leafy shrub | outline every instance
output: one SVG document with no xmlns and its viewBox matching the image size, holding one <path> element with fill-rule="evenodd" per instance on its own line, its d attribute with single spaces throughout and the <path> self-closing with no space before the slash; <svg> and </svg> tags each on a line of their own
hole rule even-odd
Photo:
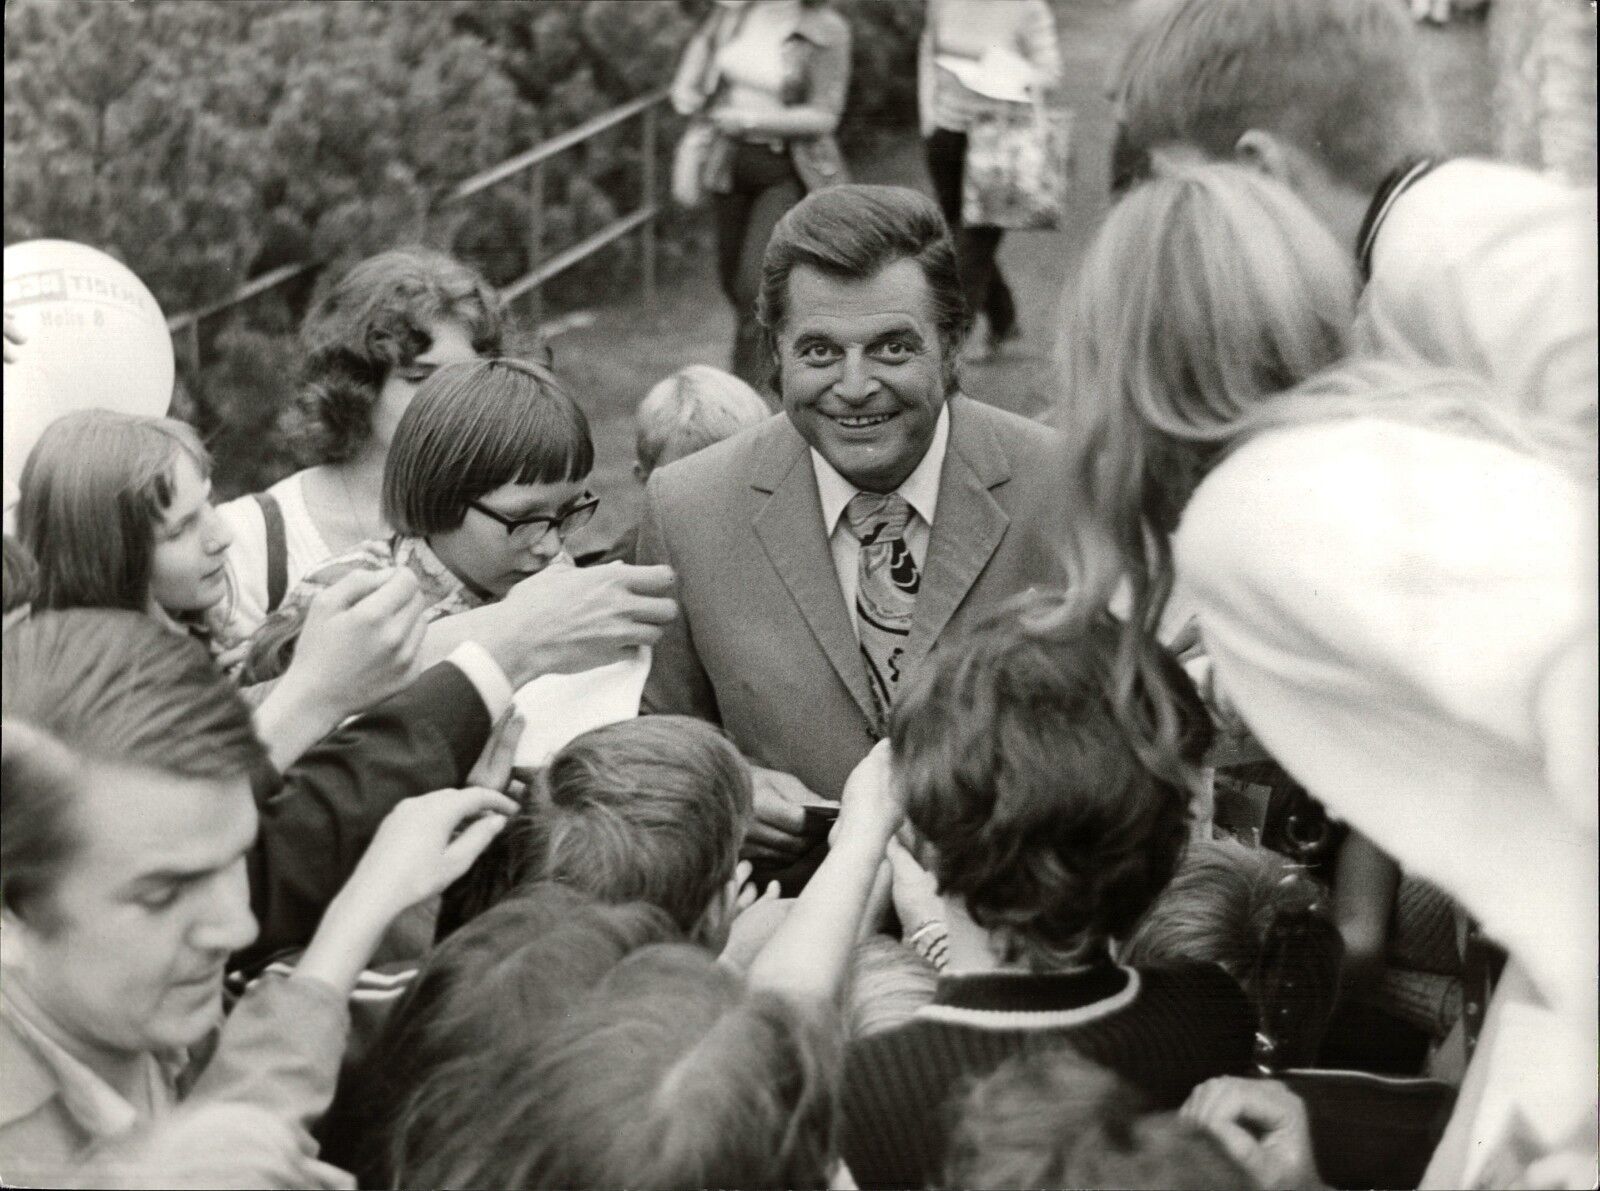
<svg viewBox="0 0 1600 1191">
<path fill-rule="evenodd" d="M 459 252 L 502 286 L 530 268 L 528 175 L 459 204 L 445 201 L 461 180 L 668 81 L 681 46 L 707 6 L 675 0 L 454 0 L 321 3 L 304 0 L 10 0 L 6 3 L 4 232 L 7 243 L 52 236 L 97 245 L 116 255 L 145 280 L 169 314 L 218 301 L 251 277 L 302 259 L 326 262 L 322 278 L 396 242 L 422 240 Z M 205 323 L 201 374 L 182 368 L 183 410 L 212 438 L 223 493 L 257 489 L 290 466 L 273 426 L 295 364 L 290 336 L 319 284 L 308 277 Z M 640 202 L 640 125 L 632 121 L 546 163 L 542 205 L 546 256 L 602 227 Z M 855 145 L 914 118 L 914 44 L 921 5 L 839 0 L 854 29 L 855 80 L 844 134 Z M 562 275 L 542 293 L 554 305 L 602 300 L 633 283 L 637 245 L 629 238 Z M 703 220 L 668 210 L 659 227 L 664 270 L 705 248 Z M 661 108 L 656 176 L 664 181 L 681 122 Z"/>
</svg>

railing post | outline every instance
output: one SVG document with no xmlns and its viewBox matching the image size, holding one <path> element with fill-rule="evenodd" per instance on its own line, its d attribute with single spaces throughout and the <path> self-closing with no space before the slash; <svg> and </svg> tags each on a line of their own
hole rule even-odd
<svg viewBox="0 0 1600 1191">
<path fill-rule="evenodd" d="M 533 164 L 530 171 L 529 197 L 528 258 L 530 271 L 537 268 L 543 256 L 545 218 L 544 213 L 544 165 L 542 161 Z M 541 321 L 543 304 L 540 288 L 536 286 L 530 292 L 530 311 L 534 322 Z"/>
<path fill-rule="evenodd" d="M 642 149 L 643 156 L 642 174 L 643 205 L 650 206 L 656 204 L 657 186 L 656 178 L 657 124 L 658 104 L 651 104 L 643 113 Z M 656 299 L 655 257 L 656 253 L 656 216 L 652 215 L 641 227 L 641 261 L 642 285 L 647 305 L 654 310 Z"/>
<path fill-rule="evenodd" d="M 189 371 L 190 384 L 198 384 L 201 370 L 200 349 L 200 320 L 196 318 L 190 321 L 184 332 L 184 352 Z"/>
</svg>

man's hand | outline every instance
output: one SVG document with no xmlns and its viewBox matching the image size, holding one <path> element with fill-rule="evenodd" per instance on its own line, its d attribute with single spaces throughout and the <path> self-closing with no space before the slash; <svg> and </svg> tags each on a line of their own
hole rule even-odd
<svg viewBox="0 0 1600 1191">
<path fill-rule="evenodd" d="M 436 895 L 462 876 L 518 809 L 516 802 L 498 791 L 470 788 L 442 790 L 402 801 L 386 816 L 340 897 L 347 893 L 370 904 L 374 917 L 386 917 L 384 925 L 399 912 Z"/>
<path fill-rule="evenodd" d="M 1320 1191 L 1324 1186 L 1316 1170 L 1305 1106 L 1299 1097 L 1278 1081 L 1219 1076 L 1198 1086 L 1181 1108 L 1181 1115 L 1202 1124 L 1214 1133 L 1233 1158 L 1251 1174 L 1259 1186 L 1290 1191 Z"/>
<path fill-rule="evenodd" d="M 807 821 L 803 805 L 821 800 L 797 779 L 783 772 L 752 765 L 753 797 L 753 817 L 745 839 L 741 855 L 749 860 L 770 865 L 787 863 L 797 858 L 816 842 L 805 830 Z"/>
<path fill-rule="evenodd" d="M 316 595 L 311 603 L 284 683 L 324 701 L 336 719 L 361 711 L 405 688 L 418 676 L 418 654 L 425 627 L 421 618 L 425 605 L 414 576 L 405 568 L 385 571 L 353 571 Z"/>
<path fill-rule="evenodd" d="M 464 874 L 519 808 L 515 801 L 500 792 L 478 788 L 440 790 L 400 802 L 383 821 L 352 875 L 331 903 L 308 948 L 296 966 L 295 977 L 315 977 L 347 996 L 385 933 L 403 911 L 438 894 Z"/>
<path fill-rule="evenodd" d="M 467 776 L 466 785 L 510 793 L 515 755 L 527 721 L 514 704 L 509 705 L 492 727 L 489 738 L 473 768 Z"/>
<path fill-rule="evenodd" d="M 672 595 L 674 575 L 667 566 L 633 566 L 615 561 L 595 568 L 551 567 L 515 585 L 500 604 L 450 619 L 474 618 L 469 638 L 482 644 L 498 662 L 513 687 L 520 687 L 543 674 L 579 672 L 617 661 L 627 649 L 652 645 L 679 613 Z"/>
</svg>

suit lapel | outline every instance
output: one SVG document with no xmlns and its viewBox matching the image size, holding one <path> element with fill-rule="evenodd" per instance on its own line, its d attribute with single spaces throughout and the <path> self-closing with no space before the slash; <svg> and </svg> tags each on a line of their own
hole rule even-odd
<svg viewBox="0 0 1600 1191">
<path fill-rule="evenodd" d="M 823 518 L 815 477 L 804 442 L 781 416 L 772 423 L 773 433 L 756 455 L 751 487 L 770 495 L 753 516 L 753 530 L 827 658 L 869 723 L 876 722 L 876 711 L 858 641 L 840 589 L 831 549 L 823 531 Z"/>
<path fill-rule="evenodd" d="M 990 491 L 1010 478 L 1008 460 L 972 400 L 958 395 L 950 399 L 951 423 L 949 442 L 941 476 L 939 497 L 907 647 L 910 668 L 920 664 L 988 563 L 1006 533 L 1010 520 Z"/>
</svg>

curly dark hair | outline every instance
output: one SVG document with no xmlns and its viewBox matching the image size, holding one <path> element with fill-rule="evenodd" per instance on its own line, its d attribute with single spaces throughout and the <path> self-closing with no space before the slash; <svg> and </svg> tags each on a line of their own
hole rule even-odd
<svg viewBox="0 0 1600 1191">
<path fill-rule="evenodd" d="M 942 893 L 960 896 L 972 918 L 1000 942 L 1005 962 L 1023 961 L 1036 971 L 1052 970 L 1086 957 L 1109 938 L 1125 935 L 1172 877 L 1186 840 L 1190 791 L 1159 776 L 1147 762 L 1147 749 L 1126 729 L 1113 708 L 1118 625 L 1105 613 L 1069 631 L 1033 632 L 1022 625 L 1053 596 L 1023 596 L 961 641 L 934 653 L 898 699 L 891 720 L 892 746 L 907 789 L 909 820 L 936 850 L 932 870 Z M 1183 756 L 1197 767 L 1211 739 L 1211 723 L 1195 688 L 1176 661 L 1162 651 L 1161 688 L 1138 692 L 1152 718 L 1160 705 L 1179 722 Z"/>
<path fill-rule="evenodd" d="M 441 320 L 460 321 L 479 355 L 501 355 L 508 335 L 507 319 L 499 296 L 478 271 L 442 252 L 415 246 L 386 251 L 356 264 L 318 300 L 306 318 L 299 335 L 306 357 L 299 389 L 283 420 L 288 437 L 303 465 L 335 463 L 349 459 L 371 434 L 371 412 L 383 384 L 393 369 L 407 367 L 431 346 L 428 324 Z"/>
</svg>

